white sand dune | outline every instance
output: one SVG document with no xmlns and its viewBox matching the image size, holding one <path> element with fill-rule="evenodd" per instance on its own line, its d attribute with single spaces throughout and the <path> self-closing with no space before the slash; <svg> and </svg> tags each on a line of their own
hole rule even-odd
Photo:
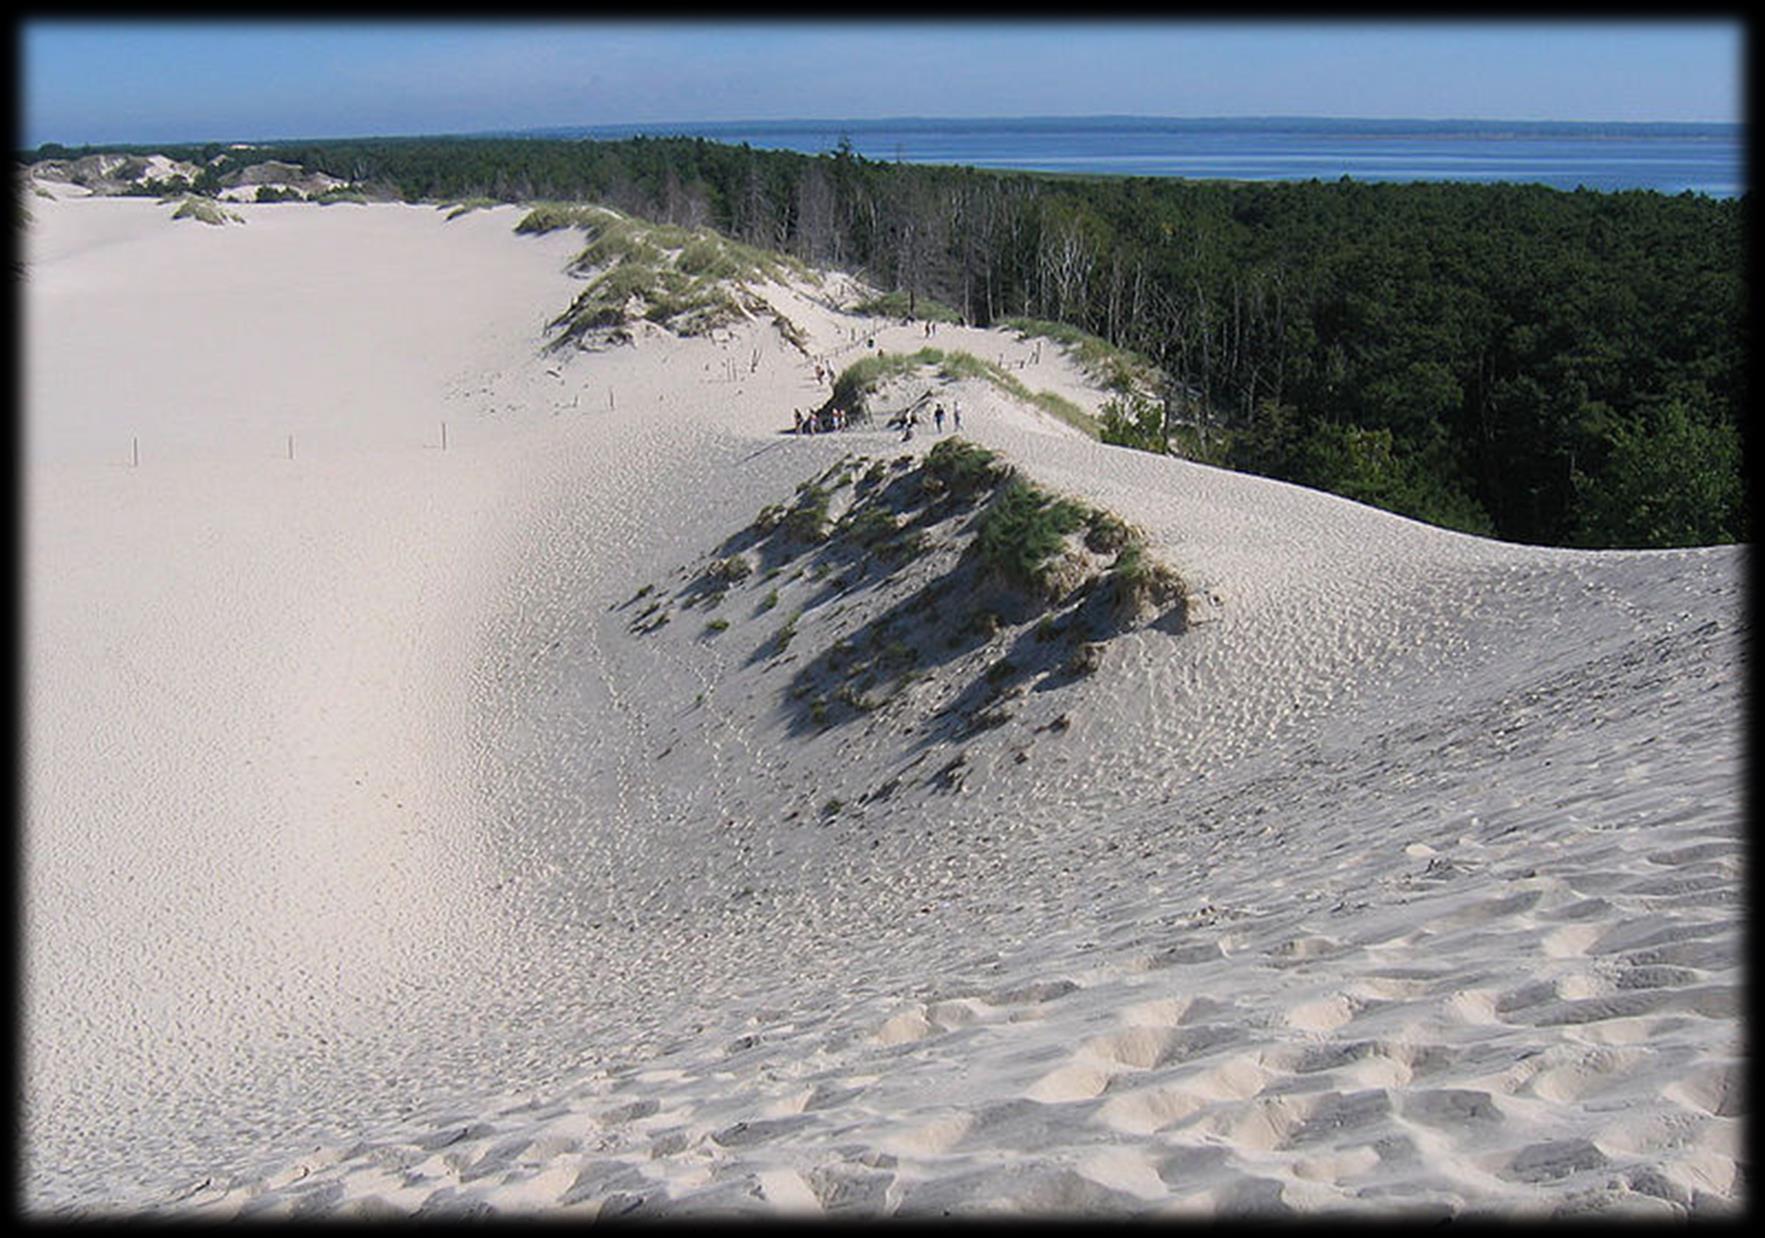
<svg viewBox="0 0 1765 1238">
<path fill-rule="evenodd" d="M 1097 444 L 976 380 L 952 385 L 969 436 L 1049 487 L 1119 511 L 1209 600 L 1193 624 L 1142 626 L 1110 642 L 1095 676 L 1030 682 L 990 730 L 954 730 L 929 713 L 998 656 L 1031 648 L 1020 632 L 923 666 L 898 711 L 808 727 L 793 677 L 942 570 L 932 555 L 886 587 L 840 587 L 789 562 L 734 586 L 716 612 L 685 605 L 695 577 L 758 513 L 851 452 L 887 461 L 928 447 L 876 426 L 802 440 L 778 432 L 819 399 L 810 361 L 766 323 L 685 341 L 655 330 L 610 351 L 539 354 L 544 320 L 570 302 L 571 235 L 514 236 L 515 210 L 240 205 L 245 224 L 206 228 L 145 200 L 33 200 L 25 302 L 24 1204 L 35 1212 L 266 1215 L 777 1213 L 796 1215 L 1388 1213 L 1688 1215 L 1744 1205 L 1745 1058 L 1740 1020 L 1742 547 L 1650 553 L 1545 551 L 1452 534 L 1297 487 Z M 1033 349 L 1010 333 L 863 321 L 774 286 L 816 356 L 940 346 L 1014 364 Z M 1101 398 L 1051 344 L 1016 376 L 1096 407 Z"/>
</svg>

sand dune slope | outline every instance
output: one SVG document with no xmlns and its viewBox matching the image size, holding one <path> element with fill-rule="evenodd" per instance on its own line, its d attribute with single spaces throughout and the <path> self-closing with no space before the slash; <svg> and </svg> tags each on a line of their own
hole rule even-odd
<svg viewBox="0 0 1765 1238">
<path fill-rule="evenodd" d="M 756 514 L 856 456 L 905 473 L 937 437 L 871 425 L 808 439 L 781 434 L 794 408 L 821 403 L 811 359 L 935 346 L 1005 362 L 1026 386 L 1098 405 L 1072 364 L 1004 333 L 856 320 L 812 288 L 767 290 L 806 348 L 762 321 L 696 340 L 650 331 L 614 349 L 541 353 L 543 320 L 570 301 L 570 237 L 516 238 L 509 209 L 460 217 L 403 207 L 242 207 L 244 226 L 175 225 L 149 203 L 74 199 L 36 205 L 27 300 L 25 1043 L 27 1204 L 46 1211 L 154 1210 L 211 1217 L 495 1212 L 884 1214 L 1706 1213 L 1744 1202 L 1745 1054 L 1740 1041 L 1742 549 L 1586 553 L 1515 547 L 1443 532 L 1308 490 L 1097 444 L 980 379 L 907 378 L 881 400 L 960 399 L 964 433 L 1048 487 L 1122 514 L 1188 582 L 1195 606 L 1115 634 L 1094 674 L 1068 674 L 1031 623 L 994 622 L 936 547 L 887 571 L 753 540 Z M 834 696 L 830 674 L 899 658 L 882 705 Z M 750 574 L 708 591 L 707 567 L 739 552 Z"/>
</svg>

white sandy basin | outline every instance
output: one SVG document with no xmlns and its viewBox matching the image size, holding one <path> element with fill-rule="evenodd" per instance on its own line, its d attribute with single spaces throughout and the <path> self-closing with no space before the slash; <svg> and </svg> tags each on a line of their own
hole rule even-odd
<svg viewBox="0 0 1765 1238">
<path fill-rule="evenodd" d="M 751 657 L 777 624 L 744 611 L 713 641 L 698 614 L 634 637 L 628 600 L 646 583 L 666 591 L 728 535 L 849 450 L 886 458 L 910 449 L 882 429 L 801 441 L 776 432 L 819 396 L 809 361 L 762 324 L 716 341 L 651 337 L 609 352 L 537 357 L 542 322 L 570 301 L 570 236 L 515 237 L 516 211 L 241 205 L 247 224 L 207 228 L 142 200 L 33 201 L 26 291 L 24 1188 L 30 1208 L 284 1215 L 472 1210 L 885 1212 L 1706 1211 L 1743 1202 L 1744 1053 L 1739 1033 L 1742 549 L 1586 553 L 1514 547 L 1448 533 L 1299 488 L 1095 444 L 975 383 L 960 385 L 965 431 L 1047 484 L 1120 511 L 1221 607 L 1214 623 L 1124 635 L 1094 679 L 1023 697 L 1010 723 L 962 745 L 852 725 L 806 736 L 791 728 L 779 667 Z M 1029 356 L 1011 334 L 856 322 L 776 290 L 817 353 L 966 347 L 986 358 Z M 1047 346 L 1025 383 L 1079 394 L 1077 375 Z M 809 658 L 838 620 L 806 610 L 794 650 Z M 780 614 L 812 601 L 812 582 L 784 576 Z M 926 784 L 960 750 L 967 764 L 959 791 Z M 893 777 L 900 792 L 827 817 L 830 797 L 855 805 Z"/>
</svg>

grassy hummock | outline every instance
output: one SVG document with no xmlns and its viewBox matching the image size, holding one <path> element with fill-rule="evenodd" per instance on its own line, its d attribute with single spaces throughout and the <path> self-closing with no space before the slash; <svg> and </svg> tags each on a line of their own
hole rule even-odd
<svg viewBox="0 0 1765 1238">
<path fill-rule="evenodd" d="M 191 218 L 210 225 L 222 225 L 232 222 L 244 223 L 244 216 L 221 206 L 216 200 L 198 195 L 185 195 L 180 205 L 172 216 L 173 220 Z"/>
<path fill-rule="evenodd" d="M 681 585 L 671 597 L 640 590 L 626 605 L 649 604 L 627 625 L 633 636 L 651 640 L 674 612 L 725 604 L 724 614 L 679 637 L 689 647 L 777 678 L 789 733 L 806 738 L 858 725 L 866 736 L 887 729 L 918 748 L 958 743 L 1016 724 L 1012 744 L 1025 746 L 1060 727 L 1031 725 L 1030 692 L 1059 692 L 1099 672 L 1111 640 L 1152 620 L 1161 631 L 1178 634 L 1184 628 L 1182 578 L 1152 557 L 1140 533 L 1114 513 L 1038 486 L 995 452 L 953 435 L 939 440 L 921 457 L 874 458 L 850 453 L 799 484 L 791 500 L 772 503 L 695 563 L 678 569 Z M 931 794 L 950 791 L 945 773 L 962 763 L 959 756 L 924 782 Z M 900 775 L 858 798 L 860 804 L 895 793 Z M 1152 618 L 1173 601 L 1179 610 Z"/>
<path fill-rule="evenodd" d="M 985 380 L 1018 400 L 1037 407 L 1094 438 L 1098 436 L 1097 420 L 1071 401 L 1051 391 L 1031 392 L 1020 380 L 995 364 L 966 351 L 924 347 L 912 353 L 877 353 L 864 356 L 845 368 L 836 378 L 831 396 L 824 408 L 841 407 L 862 414 L 867 408 L 869 398 L 888 381 L 913 373 L 923 367 L 935 367 L 938 377 L 952 381 L 970 378 Z"/>
<path fill-rule="evenodd" d="M 571 263 L 571 270 L 588 278 L 588 285 L 565 312 L 550 322 L 554 348 L 578 341 L 595 331 L 616 329 L 634 321 L 648 321 L 685 335 L 704 334 L 716 328 L 752 316 L 770 316 L 788 339 L 800 340 L 802 335 L 747 286 L 807 274 L 795 259 L 732 240 L 710 230 L 649 223 L 592 203 L 542 203 L 533 206 L 514 227 L 518 233 L 540 234 L 571 227 L 587 233 L 587 243 Z"/>
<path fill-rule="evenodd" d="M 1085 527 L 1089 513 L 1086 508 L 1070 500 L 1056 497 L 1014 476 L 995 497 L 979 523 L 975 547 L 982 560 L 1008 582 L 1036 596 L 1057 597 L 1064 577 L 1060 570 L 1066 535 Z"/>
</svg>

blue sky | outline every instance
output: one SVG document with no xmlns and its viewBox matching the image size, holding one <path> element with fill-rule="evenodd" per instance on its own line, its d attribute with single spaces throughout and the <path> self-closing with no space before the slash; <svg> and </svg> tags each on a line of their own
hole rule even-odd
<svg viewBox="0 0 1765 1238">
<path fill-rule="evenodd" d="M 950 22 L 560 23 L 42 21 L 21 26 L 21 136 L 24 146 L 419 134 L 655 121 L 1055 115 L 1248 116 L 1625 121 L 1741 121 L 1744 117 L 1744 28 L 1740 20 L 1472 22 Z"/>
</svg>

